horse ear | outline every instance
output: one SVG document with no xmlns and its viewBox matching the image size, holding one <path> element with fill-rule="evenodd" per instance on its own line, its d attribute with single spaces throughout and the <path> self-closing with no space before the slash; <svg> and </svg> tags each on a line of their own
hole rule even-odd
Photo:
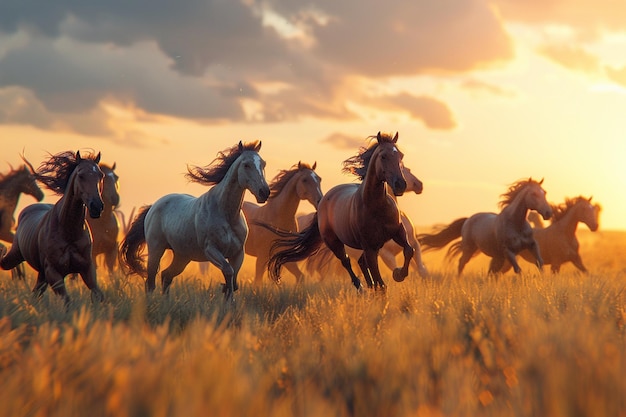
<svg viewBox="0 0 626 417">
<path fill-rule="evenodd" d="M 544 178 L 543 178 L 539 181 L 539 185 L 542 185 L 544 181 Z"/>
<path fill-rule="evenodd" d="M 256 145 L 255 149 L 257 152 L 260 151 L 262 143 L 262 141 L 259 141 L 257 147 Z"/>
<path fill-rule="evenodd" d="M 241 140 L 240 140 L 238 144 L 238 151 L 241 152 L 243 151 L 243 144 Z"/>
<path fill-rule="evenodd" d="M 377 134 L 377 141 L 380 142 L 381 140 L 381 134 L 380 130 Z"/>
<path fill-rule="evenodd" d="M 115 170 L 116 166 L 116 162 L 114 162 L 111 168 L 111 170 Z"/>
<path fill-rule="evenodd" d="M 398 139 L 398 132 L 396 132 L 396 133 L 392 141 L 394 142 L 392 143 L 397 143 Z"/>
<path fill-rule="evenodd" d="M 76 153 L 75 157 L 76 157 L 77 162 L 79 162 L 82 160 L 79 149 Z"/>
<path fill-rule="evenodd" d="M 298 169 L 300 170 L 302 167 L 301 161 L 299 161 L 298 164 Z"/>
<path fill-rule="evenodd" d="M 312 170 L 315 170 L 317 165 L 317 164 L 316 160 L 312 166 Z"/>
<path fill-rule="evenodd" d="M 101 152 L 98 152 L 98 153 L 94 161 L 97 165 L 100 161 L 101 157 Z"/>
<path fill-rule="evenodd" d="M 588 200 L 589 203 L 591 203 L 591 201 L 593 197 L 594 196 L 590 196 Z"/>
</svg>

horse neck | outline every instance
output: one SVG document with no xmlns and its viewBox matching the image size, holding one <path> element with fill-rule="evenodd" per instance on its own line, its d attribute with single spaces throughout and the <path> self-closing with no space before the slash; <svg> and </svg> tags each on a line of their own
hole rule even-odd
<svg viewBox="0 0 626 417">
<path fill-rule="evenodd" d="M 385 185 L 385 190 L 389 196 L 393 199 L 396 204 L 398 203 L 398 198 L 393 192 L 391 189 L 391 188 L 386 182 Z"/>
<path fill-rule="evenodd" d="M 58 221 L 62 226 L 60 229 L 68 234 L 68 236 L 76 235 L 80 233 L 84 230 L 85 226 L 86 209 L 81 199 L 74 191 L 74 177 L 71 178 L 64 194 L 55 205 L 54 208 L 58 213 L 57 217 Z"/>
<path fill-rule="evenodd" d="M 369 205 L 386 204 L 387 200 L 387 184 L 376 176 L 374 161 L 371 161 L 364 180 L 360 186 L 363 202 Z"/>
<path fill-rule="evenodd" d="M 5 207 L 11 208 L 14 210 L 17 205 L 20 195 L 23 192 L 21 184 L 17 181 L 17 176 L 12 176 L 5 179 L 1 185 L 0 183 L 0 195 L 2 193 L 3 199 L 6 203 Z"/>
<path fill-rule="evenodd" d="M 296 191 L 297 183 L 297 176 L 295 176 L 287 182 L 279 193 L 267 201 L 267 202 L 263 207 L 267 207 L 267 210 L 276 213 L 277 217 L 284 219 L 293 220 L 300 202 L 299 198 Z"/>
<path fill-rule="evenodd" d="M 526 218 L 529 209 L 525 201 L 525 195 L 521 194 L 516 198 L 508 205 L 502 210 L 502 213 L 508 215 L 508 218 L 515 224 L 519 226 L 527 222 Z"/>
<path fill-rule="evenodd" d="M 560 218 L 551 224 L 552 227 L 561 229 L 564 234 L 568 236 L 574 236 L 577 228 L 578 223 L 580 220 L 577 207 L 572 207 Z"/>
<path fill-rule="evenodd" d="M 237 166 L 233 165 L 222 180 L 204 195 L 207 199 L 211 195 L 215 195 L 215 200 L 220 212 L 228 218 L 230 222 L 234 222 L 240 218 L 242 204 L 245 191 L 244 187 L 240 185 L 237 176 Z"/>
</svg>

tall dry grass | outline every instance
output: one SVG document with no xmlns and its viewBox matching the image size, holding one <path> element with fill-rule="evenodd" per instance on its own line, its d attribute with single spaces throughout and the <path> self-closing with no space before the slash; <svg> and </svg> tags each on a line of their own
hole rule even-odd
<svg viewBox="0 0 626 417">
<path fill-rule="evenodd" d="M 259 290 L 244 284 L 233 305 L 223 303 L 218 277 L 211 279 L 190 272 L 176 280 L 169 298 L 158 294 L 146 297 L 139 279 L 119 276 L 100 278 L 107 302 L 93 305 L 81 282 L 67 282 L 73 302 L 68 311 L 51 292 L 38 301 L 30 297 L 31 275 L 27 284 L 2 275 L 0 285 L 0 416 L 171 416 L 194 415 L 255 416 L 626 416 L 626 283 L 625 234 L 591 235 L 583 243 L 583 257 L 593 273 L 584 276 L 567 267 L 560 275 L 539 274 L 527 263 L 521 276 L 508 275 L 495 279 L 484 274 L 481 259 L 460 279 L 446 266 L 426 257 L 434 277 L 424 280 L 414 275 L 402 283 L 389 282 L 387 294 L 355 292 L 345 274 L 297 287 L 288 282 L 279 288 L 269 283 Z M 247 270 L 241 278 L 253 279 Z"/>
</svg>

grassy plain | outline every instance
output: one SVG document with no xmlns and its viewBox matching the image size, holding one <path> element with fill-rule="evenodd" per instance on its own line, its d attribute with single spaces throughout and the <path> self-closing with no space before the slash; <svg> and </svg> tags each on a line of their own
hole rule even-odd
<svg viewBox="0 0 626 417">
<path fill-rule="evenodd" d="M 626 416 L 626 232 L 581 233 L 581 253 L 591 272 L 585 276 L 566 266 L 559 275 L 540 274 L 525 262 L 522 276 L 508 274 L 497 279 L 485 275 L 486 259 L 475 258 L 462 278 L 457 278 L 438 252 L 425 257 L 433 277 L 424 280 L 413 273 L 403 284 L 388 279 L 387 294 L 373 293 L 357 294 L 344 273 L 297 287 L 287 280 L 281 287 L 268 283 L 258 290 L 244 283 L 233 305 L 223 303 L 218 275 L 214 269 L 202 277 L 192 268 L 176 280 L 169 297 L 144 294 L 142 281 L 136 277 L 100 277 L 107 301 L 93 305 L 82 281 L 67 281 L 73 302 L 68 312 L 50 291 L 40 300 L 31 299 L 32 273 L 26 282 L 14 281 L 5 273 L 0 279 L 0 415 L 9 416 L 273 416 Z M 253 276 L 247 269 L 239 276 L 244 282 Z"/>
</svg>

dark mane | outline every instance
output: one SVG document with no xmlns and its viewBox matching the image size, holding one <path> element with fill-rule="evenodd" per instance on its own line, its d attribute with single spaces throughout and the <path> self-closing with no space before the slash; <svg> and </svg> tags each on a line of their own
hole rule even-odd
<svg viewBox="0 0 626 417">
<path fill-rule="evenodd" d="M 505 193 L 500 196 L 502 199 L 498 204 L 499 208 L 503 208 L 507 206 L 528 186 L 532 184 L 537 184 L 540 188 L 543 180 L 540 182 L 536 181 L 531 178 L 527 180 L 520 180 L 510 185 L 506 193 Z"/>
<path fill-rule="evenodd" d="M 261 144 L 260 140 L 248 143 L 244 144 L 240 141 L 239 144 L 218 153 L 218 156 L 208 165 L 204 167 L 192 166 L 187 168 L 188 172 L 185 176 L 189 181 L 207 185 L 214 185 L 220 182 L 225 176 L 231 166 L 245 150 L 259 151 Z"/>
<path fill-rule="evenodd" d="M 582 196 L 571 198 L 566 198 L 564 202 L 560 204 L 556 205 L 551 205 L 553 211 L 553 215 L 552 222 L 554 222 L 564 217 L 570 209 L 571 209 L 577 204 L 582 201 L 590 202 L 590 199 Z"/>
<path fill-rule="evenodd" d="M 8 173 L 4 174 L 0 174 L 0 191 L 6 189 L 12 185 L 12 181 L 20 176 L 25 174 L 29 175 L 30 173 L 24 164 L 18 168 L 12 168 Z"/>
<path fill-rule="evenodd" d="M 309 164 L 301 162 L 293 165 L 289 170 L 282 170 L 274 177 L 269 185 L 270 189 L 270 194 L 269 198 L 272 198 L 278 195 L 283 189 L 286 184 L 299 172 L 306 169 L 311 170 L 313 169 Z"/>
<path fill-rule="evenodd" d="M 367 138 L 369 141 L 369 145 L 360 147 L 358 154 L 344 161 L 343 164 L 342 172 L 352 174 L 358 177 L 362 182 L 364 179 L 372 156 L 380 143 L 394 143 L 394 136 L 386 133 L 375 136 L 370 136 Z"/>
<path fill-rule="evenodd" d="M 78 161 L 74 152 L 69 151 L 65 151 L 54 155 L 50 154 L 49 160 L 43 162 L 34 174 L 36 179 L 42 183 L 50 190 L 59 195 L 63 195 L 69 182 L 70 177 L 80 162 Z M 97 156 L 92 153 L 90 153 L 85 156 L 81 156 L 81 160 L 89 159 L 97 163 Z"/>
</svg>

